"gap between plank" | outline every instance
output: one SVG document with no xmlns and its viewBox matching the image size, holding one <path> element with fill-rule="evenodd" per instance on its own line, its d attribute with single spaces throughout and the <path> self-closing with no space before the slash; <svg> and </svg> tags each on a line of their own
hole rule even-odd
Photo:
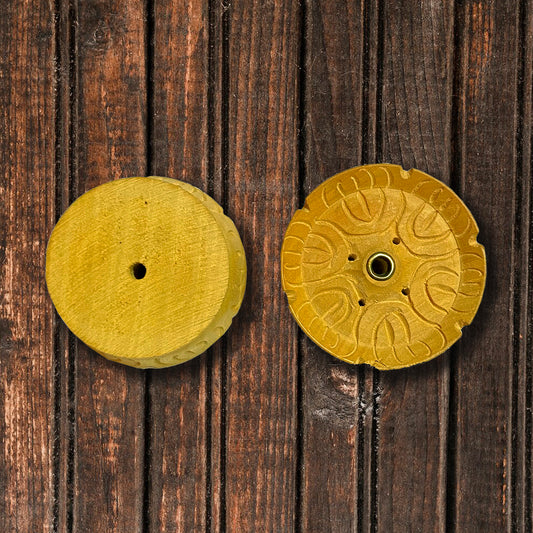
<svg viewBox="0 0 533 533">
<path fill-rule="evenodd" d="M 69 203 L 75 200 L 77 196 L 78 186 L 78 107 L 79 103 L 78 68 L 77 52 L 78 48 L 78 0 L 70 0 L 68 12 L 69 28 L 69 108 L 70 112 L 69 123 L 69 172 L 68 176 L 69 186 Z M 77 429 L 76 424 L 76 397 L 77 387 L 76 383 L 78 344 L 77 339 L 71 331 L 67 330 L 69 348 L 68 371 L 67 381 L 68 385 L 68 444 L 67 467 L 67 505 L 66 526 L 69 533 L 74 532 L 74 499 L 76 440 Z"/>
<path fill-rule="evenodd" d="M 369 1 L 365 0 L 363 4 L 363 41 L 362 64 L 362 106 L 361 137 L 361 149 L 360 160 L 361 164 L 368 164 L 370 160 L 371 145 L 372 141 L 369 134 L 371 122 L 370 113 L 371 86 L 370 82 L 371 68 L 371 40 L 372 14 Z M 365 527 L 364 513 L 365 505 L 365 480 L 366 476 L 365 467 L 365 420 L 367 411 L 365 397 L 366 369 L 365 365 L 360 365 L 357 371 L 358 390 L 357 429 L 357 447 L 355 451 L 356 455 L 357 471 L 356 488 L 356 523 L 357 533 L 364 533 Z M 373 145 L 376 143 L 376 133 L 374 129 Z M 374 424 L 374 415 L 372 411 L 372 424 Z M 375 122 L 379 121 L 376 113 Z M 377 62 L 375 66 L 377 72 L 378 67 Z"/>
<path fill-rule="evenodd" d="M 77 141 L 77 98 L 78 94 L 77 77 L 77 1 L 55 0 L 54 5 L 55 55 L 55 154 L 55 223 L 75 197 L 77 181 L 77 161 L 76 157 Z M 53 459 L 53 493 L 52 526 L 54 531 L 59 530 L 61 519 L 62 457 L 66 453 L 65 469 L 65 530 L 72 533 L 74 521 L 73 513 L 74 497 L 75 449 L 76 421 L 75 416 L 76 394 L 76 365 L 77 343 L 73 334 L 67 329 L 54 308 L 53 359 L 53 372 L 54 402 L 52 455 Z M 63 427 L 62 406 L 62 399 L 66 398 L 65 443 L 62 442 Z M 62 358 L 67 357 L 67 366 L 63 367 Z M 67 389 L 63 395 L 64 382 Z"/>
<path fill-rule="evenodd" d="M 208 149 L 207 158 L 207 194 L 214 198 L 216 193 L 215 179 L 216 167 L 215 163 L 216 137 L 214 130 L 219 118 L 216 111 L 217 77 L 216 37 L 220 34 L 220 30 L 217 26 L 216 8 L 214 0 L 209 0 L 208 5 L 208 58 L 207 73 L 208 77 L 207 92 L 207 145 Z M 206 395 L 205 427 L 206 443 L 205 518 L 206 532 L 211 533 L 213 529 L 213 518 L 212 514 L 213 502 L 213 478 L 212 474 L 213 464 L 213 433 L 212 429 L 213 419 L 213 385 L 214 373 L 212 355 L 211 351 L 206 359 L 206 373 L 205 377 Z M 226 359 L 225 335 L 219 341 L 221 364 Z M 222 203 L 224 195 L 221 190 L 222 198 L 215 198 Z M 226 208 L 223 204 L 223 208 L 226 213 Z"/>
<path fill-rule="evenodd" d="M 61 358 L 65 348 L 63 341 L 63 329 L 57 311 L 53 310 L 53 340 L 52 353 L 54 402 L 53 403 L 53 429 L 52 452 L 53 496 L 52 519 L 52 531 L 59 531 L 59 521 L 60 475 L 61 471 L 60 462 L 62 449 L 61 442 Z M 55 46 L 54 62 L 55 66 L 54 76 L 55 94 L 55 178 L 55 191 L 54 222 L 57 223 L 63 206 L 63 167 L 62 162 L 63 124 L 64 118 L 62 109 L 63 89 L 62 84 L 61 67 L 63 62 L 62 39 L 62 4 L 61 0 L 54 0 L 54 16 Z"/>
<path fill-rule="evenodd" d="M 526 275 L 522 274 L 524 263 L 526 266 L 533 264 L 533 252 L 530 241 L 533 222 L 529 210 L 533 199 L 531 187 L 525 185 L 526 176 L 524 172 L 526 154 L 524 148 L 525 127 L 524 121 L 527 111 L 526 79 L 527 73 L 528 14 L 525 0 L 520 0 L 518 7 L 517 19 L 518 27 L 518 65 L 516 107 L 517 122 L 516 135 L 516 154 L 515 171 L 516 175 L 515 204 L 515 217 L 513 241 L 513 305 L 511 405 L 512 424 L 511 441 L 511 529 L 516 530 L 523 526 L 525 531 L 532 530 L 531 515 L 531 419 L 527 414 L 531 407 L 531 385 L 532 371 L 530 357 L 526 356 L 531 352 L 531 334 L 527 328 L 525 347 L 522 337 L 522 323 L 528 324 L 528 314 L 531 307 L 531 301 L 526 288 L 531 287 L 532 277 L 531 267 Z M 520 444 L 517 435 L 520 413 L 519 401 L 520 385 L 519 378 L 522 352 L 525 354 L 525 368 L 524 437 L 524 468 L 522 472 L 524 479 L 518 474 L 520 466 L 519 455 Z M 522 508 L 523 525 L 517 507 L 519 497 L 522 501 Z M 524 482 L 523 494 L 518 495 L 518 484 Z M 521 243 L 525 243 L 526 249 L 524 254 L 520 253 Z M 529 220 L 521 219 L 525 212 Z M 524 200 L 528 194 L 529 205 Z M 526 294 L 525 301 L 522 301 L 522 294 Z"/>
<path fill-rule="evenodd" d="M 146 107 L 145 139 L 146 145 L 146 166 L 145 171 L 147 176 L 153 175 L 154 171 L 153 148 L 153 136 L 154 126 L 153 122 L 154 112 L 154 59 L 155 11 L 154 0 L 146 0 L 145 5 L 145 53 Z M 151 500 L 152 478 L 151 474 L 152 452 L 151 438 L 152 434 L 152 370 L 148 369 L 145 371 L 144 396 L 144 430 L 143 437 L 144 441 L 143 466 L 142 531 L 146 533 L 150 532 Z"/>
<path fill-rule="evenodd" d="M 305 157 L 307 152 L 306 110 L 306 74 L 307 55 L 306 38 L 308 25 L 307 20 L 308 13 L 306 0 L 300 2 L 300 36 L 299 59 L 298 94 L 298 137 L 297 141 L 298 157 L 298 209 L 304 205 L 306 195 L 305 184 L 307 173 Z M 303 533 L 303 445 L 304 412 L 303 405 L 303 372 L 302 345 L 304 341 L 303 333 L 298 326 L 296 332 L 296 363 L 297 367 L 296 398 L 296 454 L 295 477 L 295 508 L 294 512 L 295 528 L 296 533 Z"/>
<path fill-rule="evenodd" d="M 371 533 L 377 532 L 378 528 L 379 513 L 378 506 L 378 471 L 379 429 L 380 415 L 381 381 L 379 371 L 372 368 L 371 372 L 373 385 L 372 388 L 372 417 L 370 463 L 370 486 L 371 490 L 370 499 L 370 529 Z M 377 0 L 377 39 L 376 62 L 376 115 L 375 138 L 375 153 L 376 161 L 381 161 L 383 158 L 383 143 L 382 110 L 384 75 L 384 41 L 385 37 L 384 32 L 385 25 L 384 14 L 384 0 Z"/>
<path fill-rule="evenodd" d="M 451 102 L 451 120 L 450 131 L 451 135 L 450 150 L 450 186 L 459 196 L 462 192 L 463 130 L 463 120 L 460 95 L 462 94 L 463 82 L 462 76 L 463 70 L 463 41 L 462 30 L 464 26 L 464 11 L 462 5 L 456 0 L 454 4 L 453 13 L 452 93 Z M 454 533 L 456 529 L 457 446 L 457 400 L 458 392 L 456 355 L 457 357 L 457 349 L 452 347 L 449 352 L 448 418 L 446 453 L 446 477 L 445 528 L 447 533 Z"/>
<path fill-rule="evenodd" d="M 207 88 L 207 174 L 207 195 L 215 197 L 215 143 L 214 124 L 216 124 L 216 105 L 215 101 L 216 87 L 216 68 L 215 45 L 217 32 L 216 27 L 216 18 L 214 12 L 213 0 L 208 1 L 208 44 L 207 75 L 208 79 Z M 213 389 L 212 385 L 213 369 L 212 354 L 210 353 L 206 359 L 205 387 L 206 391 L 205 422 L 204 420 L 206 455 L 205 490 L 205 533 L 211 533 L 213 528 L 212 507 L 213 492 L 212 471 L 213 466 L 212 455 Z"/>
<path fill-rule="evenodd" d="M 154 0 L 145 0 L 145 62 L 146 92 L 146 129 L 145 133 L 146 151 L 146 175 L 151 176 L 154 172 L 153 146 L 154 138 L 153 134 L 154 128 L 154 69 L 155 51 L 154 47 L 155 29 L 155 11 Z"/>
<path fill-rule="evenodd" d="M 228 197 L 229 165 L 229 109 L 230 87 L 229 43 L 230 37 L 230 11 L 231 7 L 230 3 L 221 2 L 222 13 L 221 20 L 221 56 L 221 155 L 221 204 L 225 212 L 228 212 L 229 201 Z M 228 349 L 228 339 L 224 337 L 221 343 L 221 392 L 220 449 L 220 529 L 222 533 L 226 531 L 226 520 L 227 516 L 226 501 L 226 467 L 227 459 L 226 455 L 227 407 L 228 367 L 227 363 Z"/>
</svg>

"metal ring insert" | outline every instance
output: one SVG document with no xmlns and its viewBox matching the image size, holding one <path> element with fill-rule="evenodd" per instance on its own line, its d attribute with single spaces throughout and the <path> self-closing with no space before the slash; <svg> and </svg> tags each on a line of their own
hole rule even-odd
<svg viewBox="0 0 533 533">
<path fill-rule="evenodd" d="M 367 262 L 367 272 L 374 280 L 383 281 L 390 279 L 395 270 L 395 263 L 393 258 L 388 254 L 383 252 L 379 252 L 372 255 Z"/>
</svg>

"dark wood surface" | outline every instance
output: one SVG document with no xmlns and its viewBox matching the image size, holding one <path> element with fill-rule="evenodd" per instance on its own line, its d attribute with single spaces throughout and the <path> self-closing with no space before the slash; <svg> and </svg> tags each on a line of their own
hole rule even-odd
<svg viewBox="0 0 533 533">
<path fill-rule="evenodd" d="M 532 131 L 533 1 L 341 0 L 215 0 L 9 0 L 0 3 L 0 230 L 0 532 L 51 532 L 355 532 L 528 533 L 533 530 L 533 391 Z M 321 351 L 296 328 L 280 286 L 279 252 L 286 226 L 307 193 L 332 174 L 355 165 L 382 161 L 419 168 L 450 184 L 464 199 L 477 219 L 488 260 L 487 288 L 478 316 L 456 345 L 440 358 L 414 368 L 386 373 L 344 364 Z M 160 371 L 140 371 L 109 362 L 79 343 L 56 315 L 44 284 L 45 245 L 56 220 L 75 198 L 100 183 L 129 175 L 166 175 L 190 182 L 212 195 L 236 222 L 246 250 L 250 277 L 243 306 L 228 334 L 205 354 L 182 366 Z"/>
</svg>

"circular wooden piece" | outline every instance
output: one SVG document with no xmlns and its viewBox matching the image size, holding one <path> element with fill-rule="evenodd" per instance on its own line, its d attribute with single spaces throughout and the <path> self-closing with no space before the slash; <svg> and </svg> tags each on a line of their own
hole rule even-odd
<svg viewBox="0 0 533 533">
<path fill-rule="evenodd" d="M 303 209 L 296 212 L 287 230 L 282 248 L 282 282 L 292 312 L 301 327 L 314 342 L 332 355 L 352 363 L 366 363 L 380 369 L 395 369 L 427 361 L 443 352 L 461 336 L 461 328 L 471 322 L 479 306 L 485 286 L 486 266 L 484 247 L 476 241 L 478 228 L 472 215 L 457 195 L 440 181 L 418 170 L 405 171 L 400 166 L 384 164 L 357 167 L 335 175 L 315 189 L 307 198 Z"/>
<path fill-rule="evenodd" d="M 110 182 L 90 190 L 75 201 L 58 221 L 48 243 L 46 262 L 46 279 L 49 292 L 59 314 L 67 325 L 83 342 L 102 355 L 117 362 L 141 368 L 167 367 L 184 362 L 202 353 L 228 329 L 242 302 L 246 281 L 246 265 L 243 247 L 235 226 L 213 199 L 191 185 L 167 178 L 153 177 L 133 177 Z"/>
</svg>

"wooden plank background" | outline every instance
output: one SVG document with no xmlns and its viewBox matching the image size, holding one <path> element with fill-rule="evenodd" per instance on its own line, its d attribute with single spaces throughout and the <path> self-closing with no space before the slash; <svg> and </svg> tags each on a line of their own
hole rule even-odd
<svg viewBox="0 0 533 533">
<path fill-rule="evenodd" d="M 365 532 L 533 532 L 533 247 L 532 131 L 533 0 L 454 0 L 7 0 L 0 3 L 0 469 L 0 530 L 7 532 L 235 532 Z M 279 252 L 286 225 L 307 194 L 327 177 L 353 165 L 385 161 L 423 170 L 450 184 L 467 201 L 479 224 L 488 259 L 487 289 L 477 318 L 449 353 L 418 367 L 390 373 L 346 365 L 322 352 L 296 328 L 280 286 Z M 165 175 L 188 181 L 212 195 L 236 222 L 246 250 L 250 277 L 243 307 L 227 335 L 202 356 L 182 366 L 160 371 L 141 371 L 111 363 L 91 351 L 69 333 L 54 311 L 44 283 L 45 247 L 55 221 L 75 198 L 98 184 L 128 175 Z"/>
</svg>

